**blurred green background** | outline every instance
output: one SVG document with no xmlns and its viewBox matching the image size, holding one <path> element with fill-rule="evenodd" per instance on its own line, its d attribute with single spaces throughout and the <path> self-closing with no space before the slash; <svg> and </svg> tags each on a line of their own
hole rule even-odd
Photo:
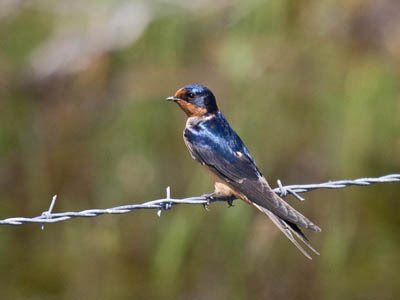
<svg viewBox="0 0 400 300">
<path fill-rule="evenodd" d="M 248 146 L 265 176 L 274 187 L 278 178 L 285 184 L 315 183 L 329 180 L 379 176 L 400 171 L 400 2 L 393 0 L 361 1 L 294 0 L 212 1 L 15 1 L 0 1 L 0 219 L 15 216 L 36 216 L 48 207 L 53 194 L 60 196 L 54 211 L 72 211 L 142 202 L 163 197 L 167 186 L 171 186 L 173 197 L 189 197 L 213 191 L 213 184 L 188 154 L 182 139 L 185 116 L 176 106 L 163 100 L 188 83 L 204 83 L 215 93 L 221 110 Z M 227 209 L 226 203 L 213 204 L 209 213 L 200 206 L 179 206 L 157 218 L 156 211 L 141 211 L 125 215 L 72 220 L 47 226 L 43 232 L 38 224 L 0 228 L 0 299 L 400 299 L 400 220 L 399 216 L 400 184 L 390 183 L 332 191 L 321 190 L 308 193 L 303 204 L 292 198 L 286 199 L 322 228 L 322 233 L 307 233 L 311 241 L 322 255 L 309 262 L 268 219 L 246 204 L 236 201 L 234 208 Z"/>
</svg>

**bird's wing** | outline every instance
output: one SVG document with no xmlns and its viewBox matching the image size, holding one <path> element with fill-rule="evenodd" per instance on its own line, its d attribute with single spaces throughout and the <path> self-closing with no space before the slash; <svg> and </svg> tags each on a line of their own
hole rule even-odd
<svg viewBox="0 0 400 300">
<path fill-rule="evenodd" d="M 240 139 L 227 123 L 223 127 L 223 134 L 219 135 L 212 131 L 210 127 L 204 126 L 195 129 L 187 128 L 184 133 L 185 141 L 192 156 L 197 160 L 207 167 L 214 173 L 226 182 L 250 201 L 268 210 L 285 221 L 289 222 L 314 231 L 321 231 L 319 227 L 315 225 L 274 193 L 263 176 L 259 171 L 252 157 Z"/>
</svg>

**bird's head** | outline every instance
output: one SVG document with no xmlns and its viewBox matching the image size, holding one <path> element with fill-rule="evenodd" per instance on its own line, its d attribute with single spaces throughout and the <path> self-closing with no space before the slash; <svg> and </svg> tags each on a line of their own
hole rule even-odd
<svg viewBox="0 0 400 300">
<path fill-rule="evenodd" d="M 208 113 L 212 113 L 218 111 L 218 109 L 215 98 L 212 92 L 206 87 L 202 85 L 196 84 L 192 84 L 184 87 L 180 89 L 176 92 L 174 96 L 169 97 L 165 100 L 171 101 L 175 101 L 181 108 L 189 117 L 196 116 L 202 116 Z"/>
</svg>

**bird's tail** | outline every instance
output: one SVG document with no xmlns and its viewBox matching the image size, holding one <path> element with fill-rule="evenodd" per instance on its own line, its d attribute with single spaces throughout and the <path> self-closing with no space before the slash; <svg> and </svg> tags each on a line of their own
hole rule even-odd
<svg viewBox="0 0 400 300">
<path fill-rule="evenodd" d="M 313 258 L 306 251 L 298 242 L 294 237 L 293 234 L 300 240 L 313 252 L 317 255 L 320 253 L 314 249 L 307 238 L 296 224 L 292 223 L 281 218 L 273 213 L 267 209 L 258 205 L 259 204 L 252 203 L 255 207 L 263 213 L 267 215 L 271 220 L 285 235 L 289 239 L 307 258 L 311 260 Z"/>
</svg>

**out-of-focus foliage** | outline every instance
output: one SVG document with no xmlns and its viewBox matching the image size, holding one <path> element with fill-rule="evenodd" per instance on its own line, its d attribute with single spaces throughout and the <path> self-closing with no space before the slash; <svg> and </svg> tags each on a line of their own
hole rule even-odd
<svg viewBox="0 0 400 300">
<path fill-rule="evenodd" d="M 211 88 L 228 120 L 245 141 L 264 174 L 273 183 L 279 178 L 288 184 L 382 175 L 400 171 L 400 6 L 397 0 L 311 1 L 83 1 L 14 1 L 0 1 L 0 218 L 36 215 L 47 208 L 53 193 L 60 195 L 55 210 L 74 210 L 140 202 L 161 197 L 167 185 L 171 185 L 173 197 L 182 197 L 210 192 L 213 185 L 187 153 L 181 135 L 186 117 L 176 106 L 163 100 L 187 83 L 203 83 Z M 129 215 L 77 220 L 47 226 L 43 233 L 37 225 L 0 228 L 0 299 L 398 299 L 400 295 L 400 222 L 399 213 L 400 185 L 385 184 L 370 187 L 308 193 L 304 204 L 288 199 L 323 229 L 323 233 L 308 233 L 309 238 L 322 255 L 310 262 L 263 216 L 247 205 L 238 202 L 233 209 L 216 203 L 208 213 L 199 207 L 179 207 L 158 217 L 152 210 Z"/>
</svg>

